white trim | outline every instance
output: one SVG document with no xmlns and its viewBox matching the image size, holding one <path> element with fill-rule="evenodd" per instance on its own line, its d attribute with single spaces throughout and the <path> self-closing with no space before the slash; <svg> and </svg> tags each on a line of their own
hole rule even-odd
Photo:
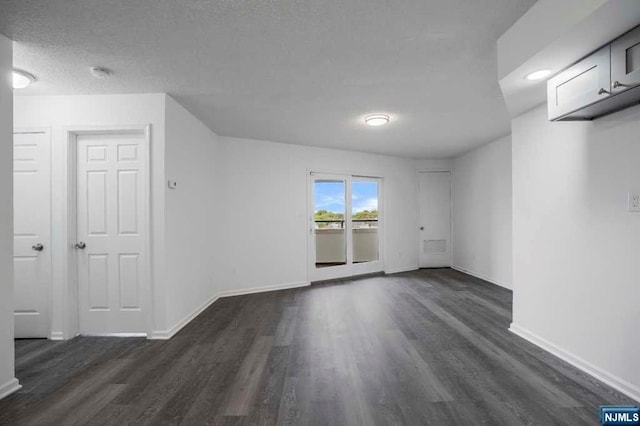
<svg viewBox="0 0 640 426">
<path fill-rule="evenodd" d="M 86 337 L 121 337 L 125 338 L 130 337 L 147 337 L 147 333 L 88 333 L 84 334 L 84 333 L 80 335 Z"/>
<path fill-rule="evenodd" d="M 4 384 L 0 386 L 0 399 L 2 399 L 11 394 L 23 387 L 15 377 Z"/>
<path fill-rule="evenodd" d="M 509 331 L 552 354 L 604 383 L 633 399 L 640 402 L 640 387 L 637 386 L 598 367 L 562 348 L 561 348 L 545 339 L 538 336 L 515 323 L 513 321 L 510 326 Z"/>
<path fill-rule="evenodd" d="M 221 297 L 219 295 L 215 295 L 181 320 L 168 330 L 162 331 L 153 331 L 148 337 L 149 339 L 154 340 L 167 340 L 171 338 L 206 309 Z"/>
<path fill-rule="evenodd" d="M 61 331 L 52 331 L 50 334 L 50 335 L 49 339 L 55 341 L 65 340 L 64 333 Z"/>
<path fill-rule="evenodd" d="M 493 279 L 483 275 L 467 269 L 451 264 L 451 268 L 458 271 L 475 277 L 496 285 L 504 288 L 512 291 L 512 287 L 506 284 Z"/>
<path fill-rule="evenodd" d="M 262 287 L 258 287 L 236 290 L 230 290 L 224 291 L 220 293 L 219 297 L 229 297 L 243 295 L 260 293 L 267 292 L 290 289 L 310 286 L 311 285 L 309 281 L 303 281 L 303 282 L 275 285 L 266 286 Z"/>
<path fill-rule="evenodd" d="M 387 269 L 383 272 L 387 275 L 413 271 L 417 270 L 420 268 L 417 266 L 409 266 L 411 267 L 391 268 Z"/>
<path fill-rule="evenodd" d="M 202 305 L 186 316 L 172 327 L 168 330 L 162 331 L 154 331 L 149 335 L 149 339 L 154 340 L 166 340 L 170 339 L 200 314 L 220 298 L 259 293 L 289 289 L 310 286 L 310 281 L 304 281 L 304 282 L 258 287 L 236 290 L 230 290 L 224 291 L 212 297 Z"/>
</svg>

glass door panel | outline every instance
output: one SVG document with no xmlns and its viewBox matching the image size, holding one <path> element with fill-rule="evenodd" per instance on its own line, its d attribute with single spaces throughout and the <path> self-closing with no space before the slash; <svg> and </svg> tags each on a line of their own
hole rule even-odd
<svg viewBox="0 0 640 426">
<path fill-rule="evenodd" d="M 382 218 L 380 211 L 382 188 L 382 179 L 338 174 L 321 174 L 312 172 L 309 176 L 309 279 L 313 282 L 382 271 L 382 248 L 381 241 Z"/>
<path fill-rule="evenodd" d="M 362 263 L 379 261 L 379 233 L 378 184 L 377 180 L 354 179 L 352 183 L 351 202 L 352 235 L 353 249 L 353 263 Z"/>
<path fill-rule="evenodd" d="M 314 200 L 314 226 L 315 248 L 315 268 L 324 268 L 343 265 L 347 265 L 347 248 L 346 219 L 345 215 L 346 209 L 346 180 L 336 180 L 316 179 L 313 184 Z"/>
</svg>

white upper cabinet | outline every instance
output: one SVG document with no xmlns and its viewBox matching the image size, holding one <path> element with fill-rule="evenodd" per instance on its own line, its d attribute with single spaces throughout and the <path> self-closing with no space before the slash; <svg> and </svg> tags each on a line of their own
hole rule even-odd
<svg viewBox="0 0 640 426">
<path fill-rule="evenodd" d="M 548 118 L 553 121 L 564 120 L 589 120 L 606 115 L 633 105 L 637 105 L 640 101 L 640 27 L 637 27 L 568 68 L 552 78 L 547 83 L 548 111 Z"/>
<path fill-rule="evenodd" d="M 640 84 L 640 26 L 616 40 L 611 45 L 611 76 L 613 93 L 620 93 Z"/>
<path fill-rule="evenodd" d="M 559 118 L 602 100 L 611 94 L 609 87 L 611 79 L 610 70 L 610 46 L 606 46 L 594 53 L 549 80 L 547 86 L 549 121 Z"/>
</svg>

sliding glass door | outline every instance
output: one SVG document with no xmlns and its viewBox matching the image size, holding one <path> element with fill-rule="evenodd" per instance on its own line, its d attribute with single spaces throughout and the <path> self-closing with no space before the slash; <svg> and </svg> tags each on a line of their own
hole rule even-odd
<svg viewBox="0 0 640 426">
<path fill-rule="evenodd" d="M 309 242 L 310 276 L 312 282 L 382 271 L 381 242 L 382 216 L 380 211 L 381 183 L 380 178 L 333 174 L 311 173 L 309 181 Z"/>
</svg>

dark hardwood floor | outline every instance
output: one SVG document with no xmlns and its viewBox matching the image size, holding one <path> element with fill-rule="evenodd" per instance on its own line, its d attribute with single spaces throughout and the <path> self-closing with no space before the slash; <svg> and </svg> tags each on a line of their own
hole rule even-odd
<svg viewBox="0 0 640 426">
<path fill-rule="evenodd" d="M 634 403 L 630 399 L 507 331 L 511 318 L 511 292 L 447 268 L 345 281 L 299 289 L 220 299 L 169 341 L 80 337 L 67 342 L 24 340 L 16 341 L 17 375 L 24 388 L 0 402 L 0 424 L 113 424 L 228 424 L 357 425 L 361 424 L 506 425 L 599 424 L 599 405 Z"/>
</svg>

